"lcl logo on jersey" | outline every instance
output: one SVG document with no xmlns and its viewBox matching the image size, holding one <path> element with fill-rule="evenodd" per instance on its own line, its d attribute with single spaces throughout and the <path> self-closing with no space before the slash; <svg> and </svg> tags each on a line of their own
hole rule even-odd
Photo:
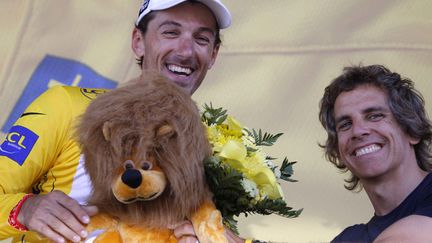
<svg viewBox="0 0 432 243">
<path fill-rule="evenodd" d="M 13 126 L 10 130 L 6 137 L 6 140 L 0 146 L 0 156 L 5 156 L 11 159 L 21 165 L 23 164 L 39 137 L 39 136 L 30 130 L 24 127 L 20 126 Z"/>
</svg>

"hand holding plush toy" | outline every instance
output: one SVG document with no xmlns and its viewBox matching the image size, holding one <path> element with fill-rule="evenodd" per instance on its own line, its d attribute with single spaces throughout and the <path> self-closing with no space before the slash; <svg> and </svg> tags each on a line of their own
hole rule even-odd
<svg viewBox="0 0 432 243">
<path fill-rule="evenodd" d="M 87 228 L 88 232 L 103 231 L 93 242 L 178 242 L 169 227 L 187 219 L 191 220 L 200 242 L 227 242 L 220 212 L 216 210 L 211 200 L 211 194 L 206 184 L 203 163 L 204 159 L 211 154 L 210 146 L 203 126 L 201 122 L 198 109 L 189 95 L 174 84 L 159 76 L 147 73 L 119 88 L 101 95 L 92 102 L 83 116 L 78 127 L 78 134 L 85 160 L 85 166 L 93 185 L 93 193 L 89 203 L 98 207 L 100 213 L 92 218 Z"/>
</svg>

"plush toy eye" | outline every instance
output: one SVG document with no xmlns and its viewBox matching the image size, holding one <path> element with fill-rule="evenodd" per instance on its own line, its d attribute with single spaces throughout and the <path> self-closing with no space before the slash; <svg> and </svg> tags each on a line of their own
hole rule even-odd
<svg viewBox="0 0 432 243">
<path fill-rule="evenodd" d="M 144 170 L 150 170 L 152 168 L 152 164 L 149 162 L 143 162 L 142 166 L 140 167 Z"/>
<path fill-rule="evenodd" d="M 131 169 L 135 168 L 134 167 L 134 164 L 132 160 L 126 160 L 124 163 L 124 167 L 126 170 Z"/>
</svg>

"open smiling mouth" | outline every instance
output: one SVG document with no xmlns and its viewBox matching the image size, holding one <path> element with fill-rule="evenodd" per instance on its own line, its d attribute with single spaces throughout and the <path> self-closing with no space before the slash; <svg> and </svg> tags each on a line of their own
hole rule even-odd
<svg viewBox="0 0 432 243">
<path fill-rule="evenodd" d="M 373 144 L 365 147 L 363 147 L 354 151 L 353 154 L 358 157 L 359 156 L 360 156 L 371 153 L 378 151 L 382 148 L 382 146 L 377 144 Z"/>
<path fill-rule="evenodd" d="M 189 76 L 194 70 L 190 68 L 186 67 L 182 67 L 177 65 L 172 64 L 168 64 L 167 67 L 168 70 L 176 74 L 180 75 Z"/>
</svg>

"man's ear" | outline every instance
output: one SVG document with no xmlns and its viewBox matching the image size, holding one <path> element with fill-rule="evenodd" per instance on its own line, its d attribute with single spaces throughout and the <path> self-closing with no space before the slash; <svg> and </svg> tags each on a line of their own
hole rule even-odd
<svg viewBox="0 0 432 243">
<path fill-rule="evenodd" d="M 161 126 L 157 129 L 156 136 L 157 138 L 161 138 L 164 137 L 169 138 L 173 137 L 176 133 L 174 129 L 171 125 L 167 124 L 165 124 Z"/>
<path fill-rule="evenodd" d="M 411 145 L 413 146 L 416 145 L 420 142 L 420 139 L 419 138 L 415 138 L 410 136 L 409 139 L 410 146 Z"/>
<path fill-rule="evenodd" d="M 111 131 L 112 126 L 112 122 L 108 121 L 104 123 L 102 128 L 102 132 L 104 137 L 106 141 L 110 141 Z"/>
<path fill-rule="evenodd" d="M 141 58 L 145 54 L 144 37 L 142 31 L 137 28 L 134 28 L 132 35 L 131 46 L 137 58 Z"/>
</svg>

